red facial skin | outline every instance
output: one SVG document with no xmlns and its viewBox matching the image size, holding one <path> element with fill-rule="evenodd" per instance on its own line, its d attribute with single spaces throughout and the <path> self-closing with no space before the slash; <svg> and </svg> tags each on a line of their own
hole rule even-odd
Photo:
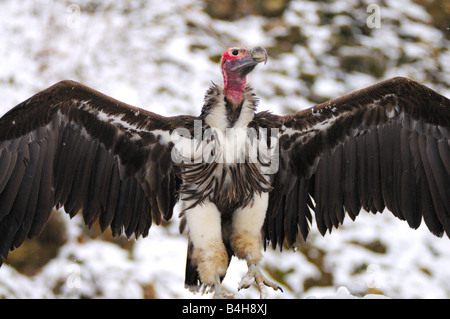
<svg viewBox="0 0 450 319">
<path fill-rule="evenodd" d="M 221 64 L 224 82 L 224 91 L 225 95 L 230 102 L 236 107 L 242 102 L 243 98 L 244 91 L 246 84 L 246 75 L 242 75 L 239 65 L 240 60 L 249 56 L 248 48 L 239 47 L 231 48 L 224 52 L 222 57 Z M 234 55 L 235 54 L 237 50 L 238 54 Z"/>
</svg>

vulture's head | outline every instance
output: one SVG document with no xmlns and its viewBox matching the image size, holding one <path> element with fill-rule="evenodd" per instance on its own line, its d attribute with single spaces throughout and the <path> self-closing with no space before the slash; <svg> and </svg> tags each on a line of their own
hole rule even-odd
<svg viewBox="0 0 450 319">
<path fill-rule="evenodd" d="M 221 59 L 221 65 L 224 81 L 224 87 L 225 95 L 232 104 L 236 106 L 242 102 L 243 94 L 246 84 L 246 77 L 255 67 L 258 63 L 267 61 L 267 53 L 265 49 L 261 47 L 250 48 L 242 47 L 231 47 L 224 52 Z"/>
</svg>

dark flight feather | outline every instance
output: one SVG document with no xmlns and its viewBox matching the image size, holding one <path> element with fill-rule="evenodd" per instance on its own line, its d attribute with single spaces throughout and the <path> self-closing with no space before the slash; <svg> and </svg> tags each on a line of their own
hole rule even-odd
<svg viewBox="0 0 450 319">
<path fill-rule="evenodd" d="M 9 250 L 19 246 L 27 237 L 32 238 L 39 234 L 49 217 L 53 207 L 62 207 L 72 217 L 82 209 L 85 223 L 90 226 L 99 221 L 102 231 L 111 226 L 115 235 L 124 231 L 129 238 L 132 234 L 146 236 L 151 225 L 152 218 L 160 223 L 162 218 L 169 219 L 178 198 L 176 176 L 170 158 L 171 146 L 167 138 L 172 131 L 179 127 L 191 127 L 194 117 L 187 116 L 175 117 L 164 117 L 123 103 L 73 81 L 62 81 L 19 104 L 0 119 L 0 253 L 5 259 Z M 150 184 L 156 185 L 150 189 L 143 187 Z"/>
<path fill-rule="evenodd" d="M 450 121 L 450 100 L 426 87 L 409 79 L 398 77 L 288 116 L 267 115 L 255 116 L 257 123 L 264 127 L 283 127 L 279 140 L 281 157 L 288 160 L 273 177 L 273 189 L 270 195 L 270 202 L 264 226 L 265 240 L 275 246 L 292 245 L 292 233 L 285 230 L 298 226 L 303 239 L 307 237 L 309 226 L 304 210 L 314 214 L 319 231 L 322 235 L 341 224 L 344 218 L 344 210 L 354 220 L 362 208 L 373 213 L 382 211 L 385 207 L 397 217 L 408 222 L 412 228 L 418 228 L 422 219 L 433 234 L 440 236 L 444 232 L 450 237 L 450 147 L 449 143 Z M 304 203 L 283 205 L 279 199 L 289 195 L 287 176 L 302 181 L 311 178 L 312 182 L 301 187 L 306 189 L 299 198 L 305 202 L 309 196 L 315 201 L 311 208 Z M 292 216 L 292 212 L 286 210 L 298 211 L 299 219 L 285 219 L 284 230 L 279 228 L 278 215 Z M 275 227 L 277 232 L 286 234 L 285 238 L 272 234 Z"/>
</svg>

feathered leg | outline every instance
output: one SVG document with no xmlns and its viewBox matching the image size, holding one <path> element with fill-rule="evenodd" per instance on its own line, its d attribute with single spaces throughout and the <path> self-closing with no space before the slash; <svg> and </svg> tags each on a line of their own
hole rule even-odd
<svg viewBox="0 0 450 319">
<path fill-rule="evenodd" d="M 265 287 L 267 286 L 277 290 L 282 290 L 279 286 L 266 279 L 262 274 L 258 266 L 262 257 L 262 236 L 261 232 L 267 210 L 268 202 L 268 193 L 263 193 L 260 195 L 255 195 L 253 202 L 243 208 L 236 210 L 233 215 L 232 226 L 232 232 L 230 238 L 230 242 L 232 249 L 237 257 L 247 261 L 248 269 L 247 273 L 240 282 L 238 289 L 245 289 L 250 287 L 252 283 L 256 283 L 260 292 L 261 299 L 266 297 Z"/>
<path fill-rule="evenodd" d="M 221 215 L 216 206 L 210 202 L 203 202 L 203 203 L 185 211 L 185 215 L 188 228 L 191 248 L 188 255 L 189 267 L 196 267 L 199 277 L 201 283 L 211 290 L 220 290 L 220 295 L 224 295 L 219 279 L 225 277 L 229 262 L 229 258 L 222 238 L 221 223 Z"/>
</svg>

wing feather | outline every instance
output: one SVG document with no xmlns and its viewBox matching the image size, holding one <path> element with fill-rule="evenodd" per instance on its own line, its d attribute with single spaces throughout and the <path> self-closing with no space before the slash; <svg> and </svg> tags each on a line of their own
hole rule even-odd
<svg viewBox="0 0 450 319">
<path fill-rule="evenodd" d="M 294 244 L 296 240 L 298 219 L 299 203 L 298 196 L 299 198 L 299 180 L 294 178 L 292 180 L 294 184 L 289 194 L 287 195 L 285 213 L 286 215 L 284 221 L 284 227 L 286 234 L 286 239 L 289 245 Z"/>
<path fill-rule="evenodd" d="M 105 208 L 104 212 L 100 215 L 99 220 L 100 225 L 102 232 L 109 226 L 114 218 L 115 213 L 119 195 L 120 187 L 120 178 L 119 171 L 117 166 L 118 164 L 114 160 L 111 174 L 111 178 L 109 184 L 109 190 L 107 193 L 107 199 Z"/>
<path fill-rule="evenodd" d="M 132 204 L 132 210 L 130 214 L 128 214 L 129 218 L 128 222 L 125 226 L 125 233 L 128 238 L 130 238 L 133 233 L 135 233 L 139 218 L 139 215 L 142 211 L 143 193 L 142 188 L 137 185 L 135 187 L 135 194 L 134 201 Z"/>
<path fill-rule="evenodd" d="M 310 204 L 310 196 L 308 190 L 309 180 L 305 180 L 304 178 L 299 178 L 299 185 L 298 190 L 299 188 L 298 205 L 298 220 L 300 231 L 301 237 L 302 235 L 303 240 L 306 240 L 308 232 L 309 232 L 310 226 L 312 219 L 311 213 L 308 207 Z M 286 225 L 289 227 L 294 227 L 297 225 Z"/>
<path fill-rule="evenodd" d="M 32 189 L 34 177 L 37 173 L 36 169 L 39 161 L 39 145 L 36 143 L 30 143 L 28 146 L 28 162 L 26 166 L 24 176 L 21 183 L 17 196 L 15 200 L 14 205 L 9 214 L 10 216 L 14 216 L 15 223 L 10 223 L 10 231 L 15 234 L 7 237 L 14 239 L 10 245 L 18 247 L 17 243 L 21 242 L 25 239 L 23 235 L 19 230 L 24 226 L 25 222 L 27 205 L 33 190 Z M 15 243 L 14 245 L 11 244 Z"/>
<path fill-rule="evenodd" d="M 330 185 L 330 204 L 334 207 L 331 211 L 331 217 L 332 223 L 336 228 L 343 223 L 345 215 L 343 207 L 343 189 L 341 185 L 343 177 L 343 146 L 339 145 L 334 151 L 333 157 L 337 160 L 330 160 L 330 166 L 331 170 L 332 178 Z"/>
<path fill-rule="evenodd" d="M 368 158 L 365 151 L 366 145 L 365 141 L 367 136 L 366 133 L 361 135 L 356 139 L 357 145 L 358 172 L 357 177 L 358 175 L 357 182 L 358 192 L 360 199 L 360 204 L 365 211 L 370 211 L 369 202 L 368 176 L 369 167 L 367 160 Z"/>
<path fill-rule="evenodd" d="M 439 220 L 436 209 L 434 207 L 428 183 L 420 153 L 418 140 L 419 134 L 414 131 L 410 131 L 410 145 L 411 151 L 413 158 L 414 164 L 414 168 L 416 172 L 416 183 L 418 190 L 416 201 L 416 205 L 419 207 L 418 211 L 422 213 L 425 222 L 428 227 L 432 233 L 438 236 L 442 236 L 444 230 L 442 225 Z"/>
<path fill-rule="evenodd" d="M 6 185 L 7 182 L 14 166 L 10 164 L 13 159 L 13 156 L 17 156 L 17 154 L 15 153 L 10 152 L 4 149 L 0 152 L 0 193 L 1 193 Z"/>
<path fill-rule="evenodd" d="M 261 112 L 254 120 L 260 126 L 282 129 L 280 136 L 280 155 L 286 162 L 273 177 L 270 201 L 264 228 L 266 241 L 272 242 L 273 247 L 287 243 L 292 246 L 294 223 L 299 227 L 301 235 L 305 240 L 309 231 L 307 214 L 314 214 L 319 231 L 322 235 L 343 223 L 345 212 L 354 220 L 361 209 L 375 213 L 383 211 L 385 207 L 400 219 L 406 220 L 412 228 L 417 228 L 423 219 L 432 233 L 439 236 L 444 232 L 450 237 L 450 100 L 421 84 L 405 78 L 393 78 L 373 86 L 288 116 L 267 115 Z M 299 203 L 295 205 L 291 203 L 287 176 L 298 180 Z M 279 227 L 279 216 L 291 216 L 297 212 L 298 218 L 285 218 L 284 230 Z M 311 197 L 315 203 L 306 203 Z M 286 204 L 281 200 L 288 195 Z M 274 228 L 278 235 L 274 236 Z"/>
<path fill-rule="evenodd" d="M 328 215 L 326 210 L 326 206 L 328 201 L 327 168 L 327 162 L 328 154 L 326 153 L 321 159 L 319 163 L 316 171 L 314 184 L 315 186 L 314 190 L 316 206 L 315 205 L 316 215 L 316 221 L 319 231 L 323 236 L 326 232 L 327 228 L 329 224 L 327 219 Z"/>
<path fill-rule="evenodd" d="M 400 198 L 402 208 L 405 214 L 405 218 L 411 228 L 416 228 L 420 225 L 422 217 L 419 208 L 420 208 L 416 201 L 418 194 L 418 185 L 416 185 L 416 171 L 414 167 L 413 159 L 410 147 L 410 134 L 405 128 L 401 128 L 400 136 L 401 140 L 400 147 L 402 173 L 401 171 L 400 187 L 401 191 Z"/>
<path fill-rule="evenodd" d="M 54 203 L 53 170 L 54 157 L 56 150 L 56 144 L 58 132 L 57 130 L 49 130 L 45 142 L 47 146 L 44 156 L 42 170 L 39 182 L 39 192 L 38 199 L 32 225 L 29 232 L 28 237 L 33 238 L 39 234 L 47 221 L 50 215 L 52 207 L 56 204 Z"/>
<path fill-rule="evenodd" d="M 439 140 L 438 143 L 439 154 L 445 167 L 445 169 L 448 175 L 450 176 L 450 147 L 449 143 L 444 140 Z"/>
<path fill-rule="evenodd" d="M 450 180 L 447 174 L 442 160 L 440 156 L 439 151 L 437 140 L 427 135 L 426 139 L 427 143 L 426 152 L 431 166 L 432 174 L 435 178 L 437 190 L 439 194 L 446 211 L 450 212 Z"/>
<path fill-rule="evenodd" d="M 67 173 L 64 175 L 62 174 L 55 176 L 55 185 L 57 190 L 55 194 L 55 198 L 58 203 L 62 199 L 62 204 L 64 204 L 70 191 L 73 177 L 75 172 L 72 173 L 74 164 L 79 162 L 80 151 L 78 148 L 80 144 L 80 138 L 74 129 L 72 129 L 72 125 L 68 124 L 63 128 L 59 141 L 59 143 L 55 159 L 55 171 L 63 171 Z M 63 183 L 70 180 L 70 184 L 65 186 L 65 183 Z M 63 194 L 66 186 L 67 189 L 64 197 Z"/>
<path fill-rule="evenodd" d="M 24 152 L 24 148 L 26 137 L 20 137 L 14 147 L 10 149 L 14 152 L 17 152 L 17 155 L 14 161 L 14 168 L 11 173 L 9 177 L 8 181 L 6 181 L 4 190 L 0 196 L 0 201 L 2 204 L 0 207 L 0 221 L 1 221 L 8 216 L 14 203 L 16 197 L 23 177 L 25 172 L 26 166 L 26 160 L 25 156 L 29 157 L 28 152 Z"/>
<path fill-rule="evenodd" d="M 6 258 L 9 250 L 19 246 L 27 237 L 31 238 L 39 234 L 50 216 L 53 207 L 62 208 L 72 217 L 82 209 L 85 223 L 90 226 L 98 221 L 102 231 L 111 226 L 114 236 L 124 232 L 129 238 L 132 234 L 146 236 L 153 221 L 157 224 L 172 217 L 174 205 L 178 199 L 177 191 L 180 183 L 177 179 L 176 169 L 170 160 L 171 143 L 169 134 L 178 127 L 191 127 L 195 118 L 190 116 L 166 117 L 128 105 L 73 81 L 62 81 L 21 103 L 0 118 L 0 255 Z"/>
<path fill-rule="evenodd" d="M 358 190 L 357 186 L 355 182 L 357 179 L 357 173 L 358 165 L 357 156 L 356 139 L 353 137 L 349 137 L 344 143 L 344 180 L 343 184 L 344 198 L 344 204 L 347 209 L 349 216 L 353 221 L 359 213 L 361 208 Z"/>
<path fill-rule="evenodd" d="M 374 209 L 374 211 L 382 212 L 385 208 L 383 199 L 382 194 L 380 165 L 381 167 L 380 158 L 380 153 L 379 149 L 380 147 L 378 134 L 378 130 L 373 129 L 369 132 L 369 136 L 368 138 L 369 142 L 369 146 L 371 150 L 371 154 L 369 152 L 370 164 L 369 164 L 371 175 L 371 182 L 370 186 Z"/>
<path fill-rule="evenodd" d="M 105 184 L 105 179 L 107 179 L 110 174 L 108 163 L 108 159 L 112 158 L 108 153 L 106 149 L 101 145 L 99 145 L 93 162 L 92 171 L 91 175 L 88 189 L 89 189 L 85 202 L 83 206 L 83 215 L 85 223 L 90 227 L 91 227 L 93 223 L 97 221 L 102 209 L 102 198 L 104 198 L 104 193 L 108 185 Z"/>
<path fill-rule="evenodd" d="M 84 143 L 84 147 L 81 153 L 80 161 L 79 161 L 72 186 L 72 188 L 66 203 L 64 207 L 71 217 L 75 216 L 80 210 L 85 202 L 85 198 L 88 193 L 88 183 L 90 176 L 92 168 L 92 164 L 98 144 L 98 141 L 95 140 L 91 143 Z"/>
<path fill-rule="evenodd" d="M 393 198 L 394 208 L 394 213 L 402 220 L 406 220 L 405 216 L 406 212 L 402 209 L 401 202 L 401 193 L 402 191 L 400 187 L 401 177 L 401 173 L 402 169 L 400 163 L 401 165 L 401 154 L 400 131 L 400 124 L 395 120 L 390 126 L 390 137 L 393 145 L 392 149 L 394 157 L 393 162 L 393 167 L 394 173 L 392 177 L 393 188 L 394 190 Z"/>
<path fill-rule="evenodd" d="M 11 147 L 5 145 L 5 147 L 2 152 L 2 159 L 4 172 L 2 181 L 0 181 L 0 194 L 3 194 L 3 192 L 14 170 L 16 163 L 18 155 L 18 152 L 16 151 L 16 147 Z M 11 145 L 14 145 L 14 143 L 18 143 L 21 139 L 16 139 L 11 142 Z M 0 215 L 0 219 L 1 221 L 2 216 L 1 212 Z"/>
</svg>

